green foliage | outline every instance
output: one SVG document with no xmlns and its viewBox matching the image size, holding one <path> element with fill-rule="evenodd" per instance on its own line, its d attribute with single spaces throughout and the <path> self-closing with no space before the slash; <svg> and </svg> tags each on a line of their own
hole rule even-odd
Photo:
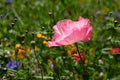
<svg viewBox="0 0 120 80">
<path fill-rule="evenodd" d="M 120 75 L 120 71 L 119 73 L 120 65 L 119 63 L 120 59 L 120 55 L 119 53 L 115 54 L 110 54 L 109 50 L 113 48 L 118 47 L 120 48 L 120 35 L 119 37 L 120 31 L 120 9 L 119 4 L 120 6 L 120 0 L 108 0 L 110 1 L 104 0 L 15 0 L 11 3 L 6 3 L 7 0 L 0 0 L 0 80 L 4 78 L 9 80 L 44 80 L 42 79 L 48 80 L 52 79 L 57 80 L 57 79 L 62 80 L 82 80 L 80 79 L 89 80 L 109 80 L 107 79 L 116 80 Z M 83 65 L 81 65 L 82 63 L 74 62 L 74 58 L 69 56 L 68 51 L 75 47 L 68 47 L 64 46 L 49 48 L 47 46 L 44 42 L 50 40 L 51 40 L 53 33 L 53 28 L 52 28 L 56 23 L 58 21 L 64 19 L 68 19 L 77 20 L 78 16 L 82 16 L 90 19 L 91 24 L 93 28 L 93 33 L 92 40 L 86 43 L 79 42 L 78 45 L 80 51 L 85 51 L 86 53 L 84 56 L 86 57 L 84 61 L 83 61 Z M 15 47 L 17 43 L 23 45 L 19 48 L 21 49 L 22 48 L 25 52 L 24 58 L 23 59 L 19 59 L 18 55 L 15 59 L 16 60 L 21 63 L 19 67 L 15 70 L 13 70 L 6 68 L 6 64 L 13 59 L 11 59 L 11 58 L 14 52 L 17 56 L 18 52 Z M 39 33 L 43 35 L 48 38 L 38 38 L 36 35 Z M 27 53 L 27 49 L 29 46 L 30 50 L 28 54 Z"/>
</svg>

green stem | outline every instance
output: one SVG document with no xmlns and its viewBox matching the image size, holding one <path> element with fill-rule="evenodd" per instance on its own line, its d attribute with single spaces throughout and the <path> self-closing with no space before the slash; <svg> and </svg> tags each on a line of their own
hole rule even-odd
<svg viewBox="0 0 120 80">
<path fill-rule="evenodd" d="M 79 48 L 77 43 L 75 43 L 75 44 L 77 51 L 78 54 L 80 58 L 80 62 L 79 63 L 82 68 L 82 72 L 84 72 L 84 63 L 82 59 L 82 56 L 81 56 Z"/>
<path fill-rule="evenodd" d="M 34 53 L 38 63 L 39 63 L 38 66 L 39 67 L 40 67 L 41 77 L 42 79 L 40 80 L 43 80 L 43 74 L 42 67 L 43 66 L 39 66 L 40 62 L 37 55 L 35 51 L 35 46 L 34 49 Z"/>
<path fill-rule="evenodd" d="M 38 67 L 40 68 L 41 76 L 42 79 L 40 80 L 43 80 L 43 75 L 42 66 L 39 66 L 40 62 L 35 50 L 35 43 L 33 43 L 32 48 L 33 46 L 35 56 L 37 60 L 38 64 L 39 62 Z M 35 42 L 35 35 L 33 33 L 33 38 Z"/>
<path fill-rule="evenodd" d="M 84 63 L 82 59 L 82 55 L 81 54 L 77 43 L 75 43 L 76 48 L 79 56 L 82 63 L 83 65 Z"/>
</svg>

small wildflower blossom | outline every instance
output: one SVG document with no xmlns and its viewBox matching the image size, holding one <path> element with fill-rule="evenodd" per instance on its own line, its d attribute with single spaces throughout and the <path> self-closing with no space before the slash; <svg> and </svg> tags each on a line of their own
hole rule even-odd
<svg viewBox="0 0 120 80">
<path fill-rule="evenodd" d="M 79 56 L 77 51 L 76 48 L 72 48 L 74 49 L 68 51 L 68 56 L 73 57 L 75 62 L 77 62 L 81 61 L 81 59 L 82 57 L 82 60 L 85 60 L 85 56 L 84 55 L 86 54 L 84 50 L 83 50 L 80 52 L 82 55 L 80 59 L 80 56 Z"/>
<path fill-rule="evenodd" d="M 15 45 L 15 49 L 17 50 L 21 48 L 21 43 L 20 45 L 19 43 Z"/>
<path fill-rule="evenodd" d="M 14 60 L 17 56 L 17 58 L 22 59 L 28 54 L 30 53 L 30 47 L 28 47 L 24 48 L 21 44 L 16 44 L 15 48 L 15 52 L 11 55 L 12 60 Z"/>
<path fill-rule="evenodd" d="M 5 66 L 8 68 L 13 69 L 17 69 L 19 67 L 20 63 L 15 60 L 11 61 Z"/>
<path fill-rule="evenodd" d="M 43 37 L 42 36 L 42 34 L 38 33 L 37 36 L 39 38 Z"/>
<path fill-rule="evenodd" d="M 82 60 L 85 60 L 85 56 L 81 56 L 81 58 L 78 56 L 74 56 L 74 61 L 76 62 L 80 62 L 82 58 Z"/>
<path fill-rule="evenodd" d="M 49 43 L 45 40 L 44 39 L 43 44 L 47 44 L 46 45 Z"/>
<path fill-rule="evenodd" d="M 42 34 L 38 33 L 37 36 L 38 38 L 47 39 L 47 37 Z"/>
<path fill-rule="evenodd" d="M 5 15 L 0 15 L 0 20 L 4 20 L 5 19 Z"/>
<path fill-rule="evenodd" d="M 112 54 L 120 53 L 120 47 L 116 47 L 118 48 L 113 48 L 110 50 L 108 51 Z"/>
<path fill-rule="evenodd" d="M 77 56 L 78 54 L 77 55 L 77 51 L 74 47 L 73 49 L 68 51 L 68 55 L 71 56 Z"/>
<path fill-rule="evenodd" d="M 47 37 L 43 35 L 41 38 L 46 39 L 47 39 Z"/>
<path fill-rule="evenodd" d="M 116 10 L 112 13 L 119 19 L 120 19 L 120 12 L 119 14 L 118 10 Z"/>
<path fill-rule="evenodd" d="M 16 57 L 15 53 L 12 53 L 11 58 L 13 61 Z"/>
<path fill-rule="evenodd" d="M 24 49 L 19 49 L 18 53 L 18 57 L 19 59 L 23 59 L 26 55 L 30 53 L 30 48 L 26 48 Z"/>
<path fill-rule="evenodd" d="M 104 76 L 104 72 L 100 72 L 99 76 L 100 74 L 100 76 Z"/>
<path fill-rule="evenodd" d="M 12 4 L 13 2 L 13 0 L 6 0 L 6 4 Z"/>
</svg>

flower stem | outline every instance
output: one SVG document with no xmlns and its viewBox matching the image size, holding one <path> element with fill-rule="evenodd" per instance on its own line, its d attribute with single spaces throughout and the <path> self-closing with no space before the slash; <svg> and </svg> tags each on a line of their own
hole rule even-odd
<svg viewBox="0 0 120 80">
<path fill-rule="evenodd" d="M 35 41 L 32 45 L 34 51 L 35 57 L 38 63 L 38 67 L 40 68 L 41 76 L 41 80 L 44 80 L 43 77 L 42 65 L 40 66 L 39 67 L 40 62 L 38 57 L 40 56 L 37 56 L 37 54 L 35 50 Z M 33 33 L 33 37 L 35 40 L 34 36 L 35 37 Z"/>
<path fill-rule="evenodd" d="M 79 61 L 83 64 L 81 65 L 84 65 L 84 63 L 82 59 L 82 56 L 81 56 L 79 48 L 77 43 L 75 43 L 76 48 L 81 61 Z"/>
<path fill-rule="evenodd" d="M 34 53 L 38 63 L 38 67 L 40 67 L 41 76 L 41 80 L 43 80 L 43 75 L 42 66 L 39 66 L 40 62 L 37 55 L 35 51 L 35 47 L 34 49 Z"/>
<path fill-rule="evenodd" d="M 82 68 L 82 74 L 84 71 L 84 63 L 82 59 L 82 57 L 80 53 L 80 51 L 77 43 L 75 43 L 75 44 L 77 51 L 78 54 L 80 58 L 80 62 L 79 63 Z"/>
</svg>

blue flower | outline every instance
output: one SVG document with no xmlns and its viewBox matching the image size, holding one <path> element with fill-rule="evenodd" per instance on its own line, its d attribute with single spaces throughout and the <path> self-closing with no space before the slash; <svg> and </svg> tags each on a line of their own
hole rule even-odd
<svg viewBox="0 0 120 80">
<path fill-rule="evenodd" d="M 3 20 L 5 19 L 5 15 L 0 15 L 0 19 Z"/>
<path fill-rule="evenodd" d="M 18 66 L 19 68 L 20 63 L 15 60 L 14 60 L 10 62 L 5 66 L 8 68 L 13 69 L 17 69 Z"/>
<path fill-rule="evenodd" d="M 119 19 L 120 19 L 120 12 L 119 14 L 118 10 L 116 10 L 112 13 Z"/>
<path fill-rule="evenodd" d="M 6 4 L 12 4 L 13 2 L 13 0 L 6 0 Z"/>
</svg>

